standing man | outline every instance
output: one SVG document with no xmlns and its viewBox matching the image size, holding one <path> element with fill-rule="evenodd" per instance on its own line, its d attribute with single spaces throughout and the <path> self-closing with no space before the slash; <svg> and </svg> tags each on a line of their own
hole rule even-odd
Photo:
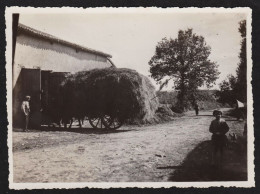
<svg viewBox="0 0 260 194">
<path fill-rule="evenodd" d="M 26 96 L 24 101 L 22 103 L 21 107 L 25 120 L 25 125 L 23 129 L 24 133 L 26 130 L 27 132 L 29 120 L 30 108 L 29 102 L 31 98 L 30 96 Z"/>
<path fill-rule="evenodd" d="M 196 115 L 197 117 L 199 113 L 199 107 L 197 101 L 194 106 L 195 111 Z"/>
<path fill-rule="evenodd" d="M 213 147 L 212 158 L 212 164 L 217 164 L 217 166 L 220 166 L 222 164 L 224 148 L 227 142 L 227 139 L 226 134 L 229 130 L 229 127 L 224 119 L 221 118 L 222 114 L 223 113 L 219 110 L 215 110 L 214 109 L 213 114 L 215 117 L 215 118 L 211 123 L 209 128 L 209 132 L 212 133 L 212 143 Z M 218 157 L 217 158 L 218 152 L 220 156 Z"/>
</svg>

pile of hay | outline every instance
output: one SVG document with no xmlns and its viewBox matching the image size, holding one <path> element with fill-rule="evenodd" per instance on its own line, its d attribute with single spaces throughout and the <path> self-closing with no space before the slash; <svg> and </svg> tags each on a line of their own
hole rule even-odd
<svg viewBox="0 0 260 194">
<path fill-rule="evenodd" d="M 183 116 L 183 114 L 173 112 L 169 106 L 170 105 L 164 104 L 160 104 L 157 110 L 154 118 L 154 122 L 159 123 L 170 121 L 175 119 L 174 118 Z"/>
<path fill-rule="evenodd" d="M 105 68 L 103 69 L 94 69 L 90 71 L 79 72 L 68 76 L 62 84 L 63 92 L 63 110 L 64 114 L 72 116 L 80 116 L 84 115 L 89 116 L 96 116 L 103 114 L 116 115 L 123 119 L 126 119 L 131 122 L 131 120 L 137 120 L 141 123 L 146 123 L 153 119 L 154 116 L 159 104 L 155 93 L 155 89 L 149 79 L 133 70 L 124 68 Z"/>
<path fill-rule="evenodd" d="M 173 112 L 169 106 L 169 105 L 164 104 L 160 104 L 156 112 L 156 113 L 161 114 L 166 116 L 175 117 L 177 116 L 177 114 Z"/>
</svg>

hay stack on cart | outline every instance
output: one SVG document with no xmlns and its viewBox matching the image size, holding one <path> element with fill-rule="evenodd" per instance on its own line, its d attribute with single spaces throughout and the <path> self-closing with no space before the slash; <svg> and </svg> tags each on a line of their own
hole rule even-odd
<svg viewBox="0 0 260 194">
<path fill-rule="evenodd" d="M 67 117 L 78 117 L 87 116 L 93 127 L 98 128 L 103 128 L 98 126 L 102 125 L 106 128 L 117 128 L 121 126 L 123 122 L 137 120 L 141 123 L 145 123 L 153 119 L 154 116 L 159 104 L 155 93 L 155 89 L 148 78 L 131 69 L 119 68 L 107 68 L 103 69 L 96 69 L 89 71 L 80 72 L 71 75 L 62 83 L 63 91 L 63 103 L 64 105 L 62 109 L 63 114 Z"/>
</svg>

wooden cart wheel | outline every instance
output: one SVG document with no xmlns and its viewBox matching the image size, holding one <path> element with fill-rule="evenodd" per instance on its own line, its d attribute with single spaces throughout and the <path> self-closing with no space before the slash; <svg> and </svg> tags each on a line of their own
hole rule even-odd
<svg viewBox="0 0 260 194">
<path fill-rule="evenodd" d="M 103 124 L 103 120 L 102 117 L 92 117 L 94 118 L 89 118 L 89 122 L 92 127 L 96 129 L 103 129 L 108 128 Z"/>
<path fill-rule="evenodd" d="M 112 129 L 114 130 L 120 128 L 123 124 L 124 122 L 117 117 L 112 117 L 108 115 L 105 115 L 103 118 L 103 123 L 106 127 L 108 129 Z"/>
</svg>

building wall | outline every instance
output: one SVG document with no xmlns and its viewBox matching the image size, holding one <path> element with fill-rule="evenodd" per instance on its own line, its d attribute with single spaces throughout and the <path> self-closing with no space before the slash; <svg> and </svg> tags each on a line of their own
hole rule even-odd
<svg viewBox="0 0 260 194">
<path fill-rule="evenodd" d="M 21 105 L 25 95 L 31 95 L 31 115 L 29 124 L 40 123 L 39 120 L 42 117 L 40 112 L 42 103 L 38 102 L 45 96 L 41 96 L 42 89 L 45 89 L 41 79 L 41 73 L 37 74 L 33 72 L 43 72 L 47 71 L 60 72 L 68 72 L 72 73 L 80 71 L 89 70 L 95 68 L 102 68 L 111 67 L 112 65 L 105 56 L 102 56 L 70 47 L 60 43 L 51 42 L 49 40 L 21 33 L 17 37 L 16 48 L 13 69 L 13 121 L 14 126 L 19 127 L 24 125 L 24 118 L 21 109 Z M 32 89 L 35 87 L 39 87 L 36 90 L 28 91 L 25 89 Z M 31 79 L 35 78 L 35 80 Z"/>
<path fill-rule="evenodd" d="M 89 70 L 95 68 L 101 68 L 110 67 L 111 63 L 107 59 L 107 58 L 102 56 L 73 48 L 68 46 L 53 42 L 49 41 L 50 40 L 30 36 L 26 34 L 19 34 L 17 38 L 16 49 L 15 54 L 13 74 L 13 88 L 16 83 L 22 67 L 29 68 L 39 68 L 43 70 L 50 70 L 58 72 L 72 72 L 72 73 L 80 71 Z"/>
</svg>

